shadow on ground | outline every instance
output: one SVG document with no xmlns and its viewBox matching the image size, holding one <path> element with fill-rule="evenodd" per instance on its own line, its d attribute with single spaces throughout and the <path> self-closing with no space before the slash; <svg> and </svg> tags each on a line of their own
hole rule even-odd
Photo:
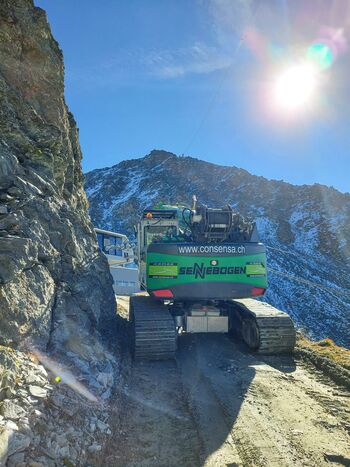
<svg viewBox="0 0 350 467">
<path fill-rule="evenodd" d="M 114 399 L 114 411 L 113 441 L 105 450 L 101 456 L 101 466 L 187 466 L 216 465 L 231 466 L 242 465 L 242 459 L 249 456 L 250 463 L 254 458 L 254 453 L 246 453 L 242 440 L 236 439 L 234 427 L 243 402 L 247 396 L 259 365 L 269 365 L 282 372 L 289 373 L 295 371 L 295 364 L 292 358 L 267 357 L 262 360 L 249 353 L 243 344 L 234 340 L 226 335 L 205 334 L 201 335 L 185 335 L 180 337 L 176 361 L 156 362 L 133 362 L 130 355 L 130 331 L 127 314 L 117 315 L 114 331 L 118 337 L 118 350 L 121 356 L 121 375 Z"/>
</svg>

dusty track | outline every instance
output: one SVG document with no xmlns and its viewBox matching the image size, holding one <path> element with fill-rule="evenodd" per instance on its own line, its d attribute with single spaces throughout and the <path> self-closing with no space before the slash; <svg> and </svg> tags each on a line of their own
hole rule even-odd
<svg viewBox="0 0 350 467">
<path fill-rule="evenodd" d="M 247 352 L 242 345 L 223 335 L 189 335 L 181 338 L 177 362 L 132 363 L 128 350 L 123 351 L 121 378 L 115 394 L 113 416 L 114 443 L 108 445 L 101 459 L 101 466 L 299 466 L 350 465 L 350 441 L 349 437 L 350 417 L 349 394 L 311 366 L 285 357 L 258 357 Z"/>
</svg>

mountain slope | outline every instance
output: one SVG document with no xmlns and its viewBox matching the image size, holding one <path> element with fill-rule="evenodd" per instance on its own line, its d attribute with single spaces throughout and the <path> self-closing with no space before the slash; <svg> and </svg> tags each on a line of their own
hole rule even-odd
<svg viewBox="0 0 350 467">
<path fill-rule="evenodd" d="M 289 313 L 298 325 L 314 338 L 330 337 L 340 344 L 350 346 L 349 326 L 350 322 L 350 229 L 350 194 L 343 194 L 334 189 L 320 185 L 298 186 L 253 175 L 239 168 L 220 166 L 189 157 L 178 157 L 171 153 L 155 150 L 146 157 L 122 162 L 110 168 L 95 170 L 86 174 L 85 186 L 90 204 L 90 214 L 95 225 L 102 228 L 130 233 L 141 210 L 159 201 L 188 204 L 194 192 L 202 203 L 212 206 L 223 206 L 228 203 L 243 214 L 256 220 L 262 240 L 268 245 L 270 286 L 265 300 Z"/>
</svg>

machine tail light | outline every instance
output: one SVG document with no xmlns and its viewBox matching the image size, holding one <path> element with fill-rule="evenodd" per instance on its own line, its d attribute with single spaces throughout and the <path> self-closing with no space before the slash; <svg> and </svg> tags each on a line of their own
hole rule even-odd
<svg viewBox="0 0 350 467">
<path fill-rule="evenodd" d="M 257 287 L 253 287 L 252 290 L 252 295 L 255 296 L 259 296 L 264 295 L 266 289 L 265 288 Z"/>
<path fill-rule="evenodd" d="M 173 298 L 173 294 L 171 290 L 167 289 L 162 289 L 164 290 L 158 290 L 152 291 L 152 293 L 155 297 L 160 298 Z"/>
<path fill-rule="evenodd" d="M 153 296 L 157 297 L 158 298 L 173 298 L 174 296 L 171 290 L 169 289 L 161 289 L 163 290 L 158 290 L 152 291 Z M 265 288 L 257 287 L 253 287 L 252 290 L 252 295 L 255 296 L 259 296 L 264 295 L 266 289 Z"/>
</svg>

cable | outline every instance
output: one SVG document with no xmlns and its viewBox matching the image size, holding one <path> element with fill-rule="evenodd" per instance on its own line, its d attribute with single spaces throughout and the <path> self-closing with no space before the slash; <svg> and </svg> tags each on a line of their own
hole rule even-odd
<svg viewBox="0 0 350 467">
<path fill-rule="evenodd" d="M 321 289 L 330 293 L 335 293 L 333 294 L 340 295 L 350 297 L 350 292 L 346 292 L 338 290 L 333 288 L 327 287 L 323 285 L 300 277 L 296 277 L 289 274 L 278 271 L 271 268 L 268 268 L 270 271 L 276 274 L 287 277 L 292 280 L 303 283 L 307 285 L 316 287 Z M 295 256 L 295 252 L 293 252 L 287 251 L 282 249 L 269 246 L 266 245 L 266 248 Z M 307 256 L 312 257 L 309 255 L 304 255 Z"/>
<path fill-rule="evenodd" d="M 215 101 L 221 90 L 225 79 L 227 76 L 234 62 L 227 68 L 226 72 L 223 72 L 221 79 L 209 102 L 209 104 L 203 116 L 198 125 L 195 129 L 186 146 L 183 154 L 186 154 L 189 150 L 193 143 L 196 139 L 203 126 L 209 115 L 214 105 Z M 241 36 L 238 43 L 233 55 L 234 56 L 237 54 L 243 42 L 243 37 Z"/>
<path fill-rule="evenodd" d="M 194 239 L 193 235 L 193 232 L 191 226 L 187 221 L 185 218 L 184 213 L 185 211 L 189 211 L 190 213 L 192 212 L 191 209 L 185 207 L 184 209 L 183 207 L 182 214 L 182 218 L 185 224 L 191 233 L 192 242 L 193 240 L 194 242 L 193 237 Z"/>
<path fill-rule="evenodd" d="M 272 268 L 268 267 L 268 271 L 278 275 L 286 277 L 291 280 L 308 285 L 309 286 L 315 287 L 327 292 L 330 293 L 341 296 L 350 297 L 350 292 L 346 292 L 332 288 L 324 286 L 324 285 L 299 277 L 296 277 L 284 272 L 278 271 Z"/>
<path fill-rule="evenodd" d="M 296 255 L 294 254 L 296 253 L 292 252 L 278 248 L 269 246 L 268 245 L 264 245 L 266 246 L 266 248 L 273 250 L 279 251 L 285 253 L 293 255 Z"/>
<path fill-rule="evenodd" d="M 199 123 L 198 127 L 194 131 L 187 144 L 183 153 L 186 154 L 193 143 L 197 137 L 214 105 L 215 101 L 221 90 L 224 81 L 232 67 L 235 62 L 236 55 L 237 55 L 244 41 L 244 36 L 245 35 L 241 34 L 237 45 L 233 53 L 233 58 L 232 62 L 228 67 L 225 73 L 222 74 L 222 77 L 218 85 L 209 102 L 207 109 Z M 258 5 L 255 12 L 252 16 L 252 24 L 255 20 L 257 15 L 258 9 Z"/>
<path fill-rule="evenodd" d="M 300 251 L 296 250 L 294 252 L 285 250 L 280 248 L 273 247 L 266 245 L 265 244 L 266 248 L 277 251 L 288 254 L 294 256 L 295 256 L 296 253 L 300 253 Z M 309 255 L 304 252 L 301 253 L 306 257 L 314 258 L 313 256 Z"/>
</svg>

